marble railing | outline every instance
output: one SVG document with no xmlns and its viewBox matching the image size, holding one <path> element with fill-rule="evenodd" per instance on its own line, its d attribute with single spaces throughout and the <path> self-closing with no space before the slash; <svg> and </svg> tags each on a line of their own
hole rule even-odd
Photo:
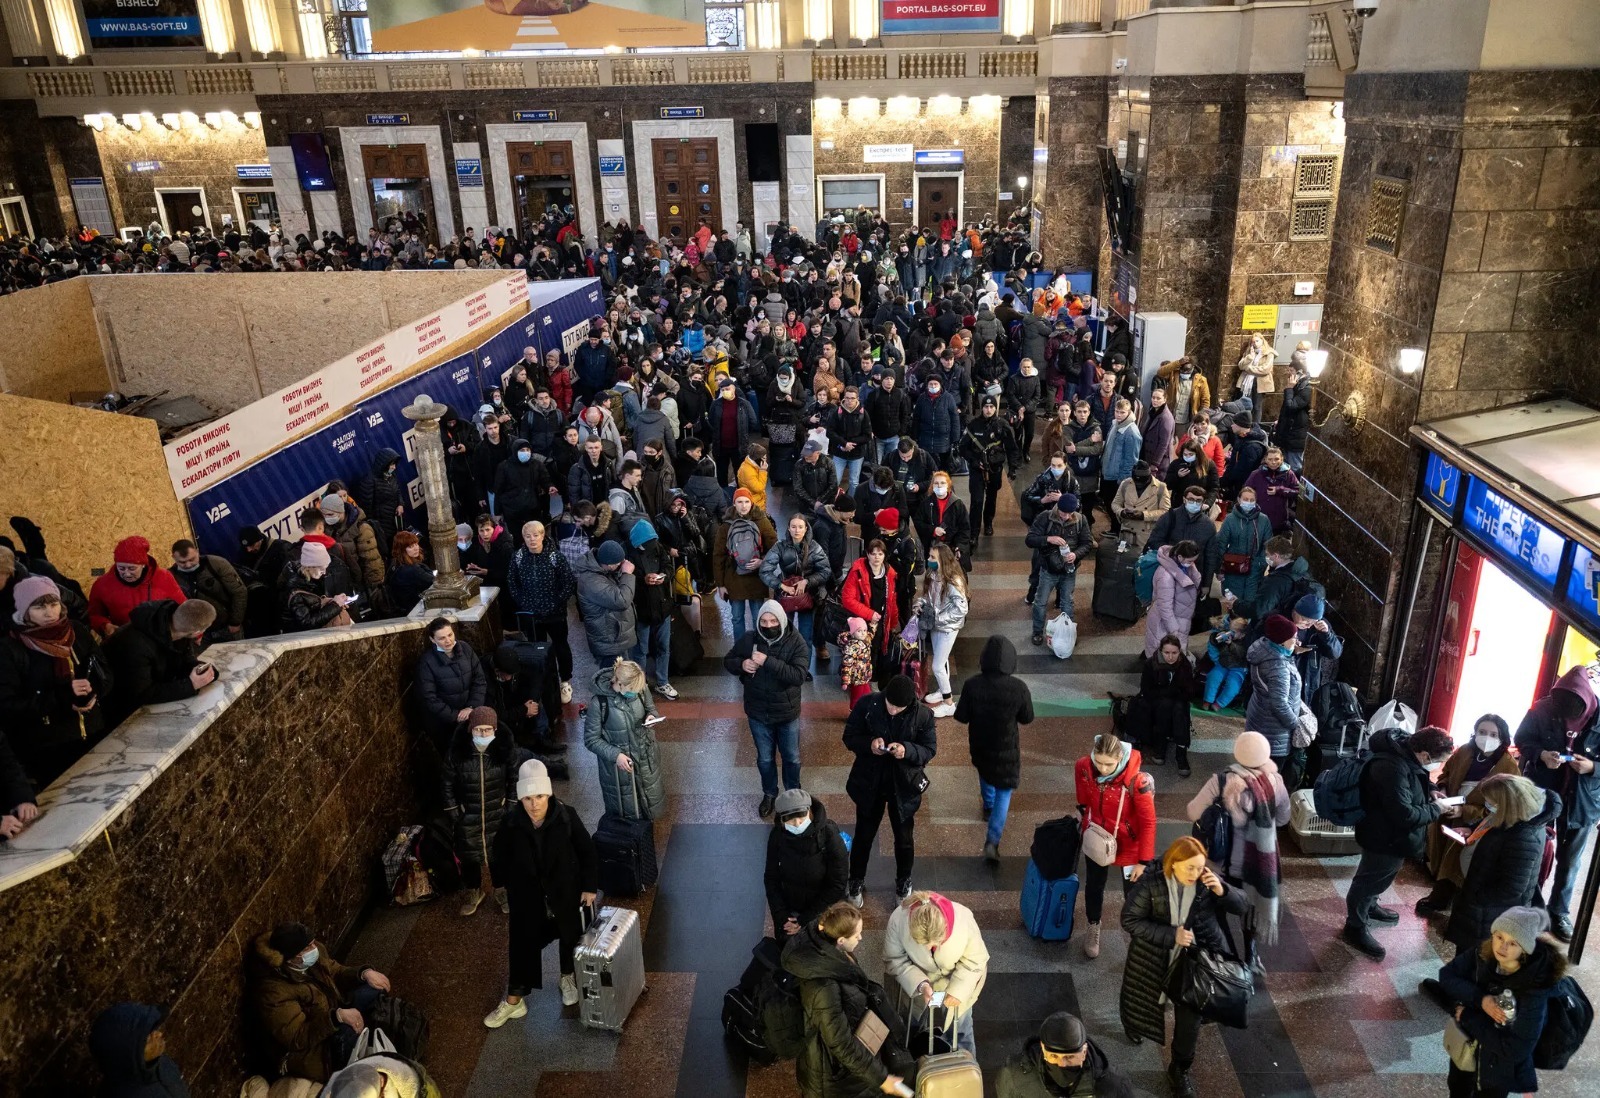
<svg viewBox="0 0 1600 1098">
<path fill-rule="evenodd" d="M 0 844 L 0 892 L 68 863 L 101 838 L 114 821 L 266 672 L 286 651 L 335 646 L 354 640 L 419 630 L 421 623 L 437 614 L 419 607 L 405 618 L 257 640 L 222 643 L 206 649 L 205 657 L 219 670 L 217 681 L 189 700 L 144 707 L 127 719 L 38 797 L 41 815 L 33 825 L 12 841 Z M 482 621 L 496 588 L 482 591 L 478 607 L 448 615 L 468 624 Z"/>
</svg>

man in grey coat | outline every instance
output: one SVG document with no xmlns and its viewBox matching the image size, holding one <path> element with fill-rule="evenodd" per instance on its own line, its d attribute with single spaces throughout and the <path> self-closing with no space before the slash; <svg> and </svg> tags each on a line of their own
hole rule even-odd
<svg viewBox="0 0 1600 1098">
<path fill-rule="evenodd" d="M 622 545 L 609 539 L 574 565 L 578 603 L 590 651 L 599 664 L 608 664 L 616 657 L 628 654 L 636 642 L 636 619 L 634 606 L 636 587 L 633 562 L 627 560 Z"/>
</svg>

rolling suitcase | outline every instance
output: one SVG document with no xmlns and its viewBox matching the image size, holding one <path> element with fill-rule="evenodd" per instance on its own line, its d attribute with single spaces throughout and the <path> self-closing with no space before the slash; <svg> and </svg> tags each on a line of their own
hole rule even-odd
<svg viewBox="0 0 1600 1098">
<path fill-rule="evenodd" d="M 635 897 L 656 883 L 659 876 L 652 822 L 646 819 L 628 818 L 607 812 L 602 815 L 593 837 L 599 864 L 599 884 L 602 892 L 611 896 Z M 635 803 L 637 811 L 637 787 L 635 778 L 633 785 Z"/>
<path fill-rule="evenodd" d="M 1092 612 L 1098 616 L 1128 622 L 1136 622 L 1144 615 L 1145 607 L 1135 591 L 1139 552 L 1131 542 L 1115 535 L 1108 534 L 1103 536 L 1097 549 L 1092 606 Z"/>
<path fill-rule="evenodd" d="M 973 1055 L 964 1049 L 925 1055 L 918 1062 L 915 1092 L 916 1098 L 983 1098 L 982 1073 Z M 953 1016 L 943 1029 L 949 1036 L 949 1044 L 954 1044 L 954 1020 Z M 929 1025 L 929 1049 L 935 1048 L 935 1035 L 940 1032 L 939 1027 Z"/>
<path fill-rule="evenodd" d="M 1074 874 L 1055 879 L 1045 878 L 1036 863 L 1030 858 L 1020 896 L 1021 917 L 1026 930 L 1031 936 L 1044 941 L 1064 941 L 1070 939 L 1073 931 L 1076 899 L 1079 891 L 1079 878 Z"/>
<path fill-rule="evenodd" d="M 580 1018 L 583 1026 L 620 1032 L 634 1004 L 646 987 L 642 949 L 642 937 L 637 913 L 628 909 L 604 906 L 573 952 L 580 997 Z"/>
</svg>

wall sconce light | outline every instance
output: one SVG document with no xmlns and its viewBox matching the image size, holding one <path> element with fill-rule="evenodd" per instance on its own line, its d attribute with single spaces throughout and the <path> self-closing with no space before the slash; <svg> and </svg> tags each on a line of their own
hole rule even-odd
<svg viewBox="0 0 1600 1098">
<path fill-rule="evenodd" d="M 206 112 L 203 117 L 206 125 L 214 129 L 220 129 L 222 122 L 222 116 L 220 112 Z"/>
<path fill-rule="evenodd" d="M 173 112 L 165 112 L 160 117 L 161 124 L 171 131 L 177 131 L 181 129 L 182 121 L 180 114 Z"/>
<path fill-rule="evenodd" d="M 1310 350 L 1306 353 L 1307 357 L 1307 373 L 1313 381 L 1319 379 L 1325 371 L 1329 355 L 1328 351 L 1320 348 Z"/>
<path fill-rule="evenodd" d="M 1415 374 L 1423 368 L 1425 357 L 1425 350 L 1418 348 L 1402 348 L 1399 353 L 1400 368 L 1404 374 L 1411 375 Z"/>
<path fill-rule="evenodd" d="M 1027 187 L 1029 181 L 1027 175 L 1018 175 L 1016 182 L 1018 189 L 1025 190 Z"/>
<path fill-rule="evenodd" d="M 121 116 L 121 121 L 123 125 L 131 131 L 138 132 L 142 129 L 143 121 L 141 115 L 134 113 L 126 113 Z"/>
<path fill-rule="evenodd" d="M 1364 396 L 1358 391 L 1350 394 L 1342 404 L 1330 410 L 1321 423 L 1314 424 L 1318 430 L 1325 428 L 1336 419 L 1346 427 L 1352 435 L 1360 434 L 1364 428 L 1367 419 Z"/>
<path fill-rule="evenodd" d="M 1001 104 L 1001 97 L 993 95 L 978 95 L 970 98 L 969 105 L 973 112 L 979 114 L 998 114 Z"/>
<path fill-rule="evenodd" d="M 103 115 L 98 113 L 83 115 L 83 121 L 84 125 L 92 128 L 99 132 L 104 132 L 105 123 Z"/>
<path fill-rule="evenodd" d="M 179 118 L 182 125 L 188 127 L 198 126 L 200 123 L 200 117 L 193 111 L 180 111 Z"/>
<path fill-rule="evenodd" d="M 848 113 L 853 118 L 868 118 L 877 117 L 880 113 L 879 100 L 875 97 L 867 96 L 851 97 L 847 104 Z"/>
<path fill-rule="evenodd" d="M 239 118 L 235 112 L 228 110 L 219 112 L 222 122 L 229 126 L 235 126 L 239 124 Z"/>
<path fill-rule="evenodd" d="M 911 120 L 917 117 L 921 109 L 921 102 L 918 97 L 910 96 L 895 96 L 888 98 L 886 106 L 886 112 L 889 117 L 901 120 Z"/>
<path fill-rule="evenodd" d="M 815 100 L 814 108 L 816 116 L 821 119 L 837 119 L 841 116 L 843 105 L 840 99 L 833 97 L 822 97 Z"/>
<path fill-rule="evenodd" d="M 928 114 L 935 116 L 950 116 L 959 115 L 961 111 L 961 99 L 955 96 L 947 95 L 937 95 L 928 100 Z"/>
<path fill-rule="evenodd" d="M 249 127 L 255 129 L 260 129 L 262 124 L 260 112 L 256 111 L 247 111 L 242 116 L 244 123 Z"/>
</svg>

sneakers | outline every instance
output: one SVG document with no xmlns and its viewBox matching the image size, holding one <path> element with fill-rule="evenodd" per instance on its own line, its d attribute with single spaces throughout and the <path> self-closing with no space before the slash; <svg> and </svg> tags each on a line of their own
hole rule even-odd
<svg viewBox="0 0 1600 1098">
<path fill-rule="evenodd" d="M 935 706 L 944 701 L 945 695 L 936 689 L 924 696 L 924 702 L 931 706 Z"/>
<path fill-rule="evenodd" d="M 1179 747 L 1176 750 L 1176 761 L 1179 778 L 1188 778 L 1192 773 L 1189 762 L 1187 749 Z"/>
<path fill-rule="evenodd" d="M 1340 936 L 1342 940 L 1370 958 L 1382 962 L 1386 956 L 1386 950 L 1371 934 L 1364 926 L 1346 924 L 1341 931 Z"/>
<path fill-rule="evenodd" d="M 758 814 L 760 818 L 765 819 L 770 817 L 774 811 L 775 799 L 774 795 L 765 795 L 764 793 L 758 808 Z"/>
<path fill-rule="evenodd" d="M 669 700 L 676 700 L 680 696 L 678 691 L 669 683 L 664 682 L 653 688 L 653 692 L 659 696 Z"/>
<path fill-rule="evenodd" d="M 573 691 L 571 681 L 563 681 L 560 686 L 560 699 L 563 704 L 570 703 L 573 697 Z"/>
<path fill-rule="evenodd" d="M 1036 632 L 1037 633 L 1032 634 L 1031 643 L 1035 646 L 1042 646 L 1044 643 L 1044 634 Z"/>
<path fill-rule="evenodd" d="M 846 901 L 859 910 L 864 907 L 864 899 L 861 881 L 852 879 L 847 884 L 847 889 L 845 897 Z"/>
<path fill-rule="evenodd" d="M 932 709 L 933 715 L 937 718 L 947 718 L 953 716 L 956 710 L 956 705 L 952 702 L 947 702 Z"/>
<path fill-rule="evenodd" d="M 1384 924 L 1397 924 L 1401 915 L 1398 910 L 1382 906 L 1374 902 L 1369 909 L 1369 920 Z"/>
<path fill-rule="evenodd" d="M 897 879 L 895 883 L 895 890 L 897 902 L 903 902 L 908 898 L 912 891 L 912 881 L 908 878 L 903 879 Z"/>
<path fill-rule="evenodd" d="M 982 854 L 984 861 L 990 864 L 999 865 L 1001 860 L 998 848 L 996 843 L 985 841 Z"/>
<path fill-rule="evenodd" d="M 494 898 L 503 913 L 509 914 L 510 907 L 508 894 L 506 888 L 499 887 L 494 890 Z"/>
<path fill-rule="evenodd" d="M 484 1019 L 484 1024 L 487 1028 L 498 1029 L 510 1020 L 524 1018 L 527 1013 L 526 1001 L 523 999 L 514 1004 L 504 1000 L 495 1007 Z"/>
<path fill-rule="evenodd" d="M 576 1006 L 580 999 L 578 987 L 576 982 L 575 975 L 565 974 L 560 977 L 560 990 L 562 1005 L 566 1007 Z"/>
<path fill-rule="evenodd" d="M 484 894 L 480 889 L 474 888 L 465 891 L 459 913 L 462 917 L 469 917 L 473 915 L 481 904 L 484 898 Z"/>
<path fill-rule="evenodd" d="M 1101 950 L 1101 923 L 1093 922 L 1088 925 L 1088 931 L 1084 945 L 1085 956 L 1091 960 L 1099 957 Z"/>
</svg>

